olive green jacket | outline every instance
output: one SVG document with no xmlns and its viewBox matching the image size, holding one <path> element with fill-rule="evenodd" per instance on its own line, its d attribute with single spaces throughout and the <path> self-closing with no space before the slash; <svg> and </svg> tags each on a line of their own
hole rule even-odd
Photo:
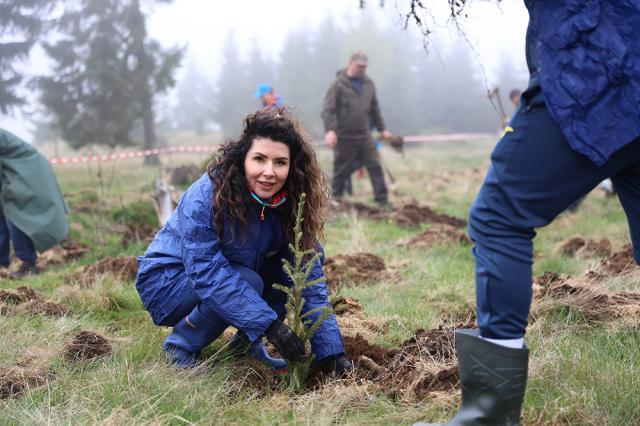
<svg viewBox="0 0 640 426">
<path fill-rule="evenodd" d="M 69 225 L 67 219 L 68 207 L 63 197 L 54 173 L 47 159 L 43 156 L 32 146 L 4 129 L 0 129 L 0 202 L 7 220 L 21 230 L 30 237 L 36 249 L 41 252 L 50 248 L 66 237 Z"/>
<path fill-rule="evenodd" d="M 365 76 L 359 93 L 354 89 L 350 80 L 346 74 L 346 70 L 342 70 L 337 73 L 337 77 L 325 95 L 324 104 L 322 114 L 326 131 L 334 130 L 339 138 L 352 139 L 362 139 L 371 137 L 371 125 L 375 126 L 379 131 L 383 131 L 385 127 L 378 103 L 375 86 L 371 79 Z"/>
</svg>

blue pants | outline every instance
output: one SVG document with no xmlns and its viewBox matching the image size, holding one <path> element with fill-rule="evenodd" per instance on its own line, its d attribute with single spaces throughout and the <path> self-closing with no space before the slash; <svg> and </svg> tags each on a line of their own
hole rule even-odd
<svg viewBox="0 0 640 426">
<path fill-rule="evenodd" d="M 286 296 L 284 292 L 272 288 L 273 283 L 277 282 L 274 271 L 276 269 L 268 265 L 259 273 L 247 267 L 233 264 L 234 269 L 240 274 L 242 278 L 254 288 L 277 314 L 280 319 L 284 319 L 286 312 L 285 308 Z M 201 302 L 195 291 L 191 291 L 178 307 L 163 320 L 160 325 L 167 326 L 173 326 L 179 321 L 186 316 Z M 224 327 L 227 322 L 212 309 L 205 306 L 198 308 L 211 320 L 217 322 Z"/>
<path fill-rule="evenodd" d="M 7 267 L 10 263 L 10 241 L 12 241 L 15 254 L 20 260 L 35 262 L 36 260 L 36 254 L 33 243 L 29 237 L 23 232 L 12 224 L 6 219 L 1 204 L 0 207 L 0 266 Z"/>
<path fill-rule="evenodd" d="M 524 337 L 531 301 L 533 239 L 536 235 L 535 228 L 545 226 L 575 201 L 584 196 L 606 178 L 611 178 L 628 219 L 636 262 L 640 262 L 640 139 L 633 141 L 617 152 L 603 166 L 597 166 L 585 156 L 571 149 L 547 110 L 539 87 L 533 85 L 522 95 L 522 104 L 510 123 L 513 131 L 505 134 L 497 144 L 491 156 L 491 166 L 470 212 L 469 235 L 475 243 L 473 253 L 476 259 L 476 282 L 478 323 L 483 337 L 505 339 Z"/>
</svg>

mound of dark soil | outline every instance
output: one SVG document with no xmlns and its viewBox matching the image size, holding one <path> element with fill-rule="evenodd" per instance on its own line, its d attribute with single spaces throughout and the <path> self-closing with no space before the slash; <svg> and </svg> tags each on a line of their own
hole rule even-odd
<svg viewBox="0 0 640 426">
<path fill-rule="evenodd" d="M 393 397 L 423 398 L 433 391 L 449 391 L 458 388 L 459 378 L 453 348 L 453 328 L 442 327 L 436 330 L 418 330 L 414 337 L 401 344 L 399 348 L 390 350 L 370 343 L 360 335 L 352 336 L 344 336 L 345 351 L 349 360 L 354 364 L 354 378 L 361 380 L 369 380 L 378 385 L 382 391 Z M 316 389 L 324 383 L 325 378 L 317 369 L 312 371 L 307 384 L 310 389 Z"/>
<path fill-rule="evenodd" d="M 423 223 L 434 224 L 443 224 L 455 227 L 462 227 L 466 226 L 466 221 L 458 218 L 447 215 L 437 213 L 427 206 L 421 206 L 414 204 L 403 204 L 396 211 L 391 214 L 391 218 L 399 225 L 412 226 L 417 226 Z"/>
<path fill-rule="evenodd" d="M 611 255 L 612 247 L 611 242 L 605 238 L 598 241 L 591 239 L 584 239 L 581 237 L 577 236 L 568 239 L 561 243 L 557 250 L 560 254 L 568 256 L 575 256 L 581 258 L 604 257 Z"/>
<path fill-rule="evenodd" d="M 413 203 L 409 203 L 401 205 L 396 209 L 391 211 L 369 206 L 359 202 L 353 202 L 345 200 L 333 200 L 330 205 L 328 212 L 330 216 L 338 216 L 342 214 L 355 212 L 360 217 L 384 221 L 390 221 L 402 226 L 417 226 L 423 223 L 436 224 L 444 224 L 456 227 L 462 227 L 466 226 L 466 221 L 462 219 L 438 213 L 426 206 L 420 206 Z"/>
<path fill-rule="evenodd" d="M 0 399 L 6 399 L 14 397 L 23 392 L 29 389 L 38 387 L 47 383 L 52 377 L 52 373 L 42 369 L 30 369 L 17 366 L 6 368 L 0 366 Z"/>
<path fill-rule="evenodd" d="M 112 351 L 112 348 L 108 340 L 99 334 L 89 331 L 82 331 L 74 336 L 73 340 L 66 345 L 64 349 L 64 357 L 70 361 L 81 361 L 88 360 L 109 355 Z"/>
<path fill-rule="evenodd" d="M 335 314 L 339 316 L 346 314 L 357 314 L 362 312 L 363 308 L 361 304 L 355 299 L 348 297 L 344 296 L 340 296 L 331 301 L 331 305 Z"/>
<path fill-rule="evenodd" d="M 533 312 L 539 314 L 557 307 L 570 307 L 576 309 L 582 313 L 586 319 L 597 321 L 609 321 L 615 319 L 632 320 L 640 315 L 640 293 L 628 292 L 605 292 L 594 285 L 589 276 L 576 278 L 566 275 L 561 275 L 546 271 L 543 275 L 534 279 L 534 293 L 536 297 L 536 302 Z"/>
<path fill-rule="evenodd" d="M 439 244 L 467 244 L 471 246 L 472 242 L 465 234 L 454 227 L 449 225 L 434 225 L 421 234 L 416 235 L 398 243 L 398 245 L 429 248 L 433 247 Z"/>
<path fill-rule="evenodd" d="M 621 251 L 616 252 L 604 259 L 596 271 L 596 275 L 599 274 L 606 276 L 615 276 L 630 272 L 639 268 L 635 261 L 632 247 L 629 243 L 623 247 Z"/>
<path fill-rule="evenodd" d="M 71 277 L 72 280 L 81 284 L 87 284 L 93 281 L 98 276 L 108 274 L 112 275 L 116 278 L 123 281 L 127 281 L 135 279 L 138 267 L 137 262 L 137 258 L 133 256 L 127 257 L 126 257 L 105 258 L 94 264 L 83 267 L 74 273 Z"/>
<path fill-rule="evenodd" d="M 38 315 L 38 314 L 55 317 L 62 317 L 68 315 L 70 311 L 68 307 L 64 305 L 49 301 L 43 300 L 31 300 L 22 306 L 22 309 L 28 313 L 34 315 Z"/>
<path fill-rule="evenodd" d="M 83 256 L 91 250 L 87 245 L 71 240 L 64 240 L 59 244 L 39 255 L 38 260 L 39 267 L 44 268 L 51 266 L 64 264 L 75 261 Z"/>
<path fill-rule="evenodd" d="M 326 281 L 330 290 L 334 290 L 339 286 L 343 285 L 348 286 L 355 286 L 365 284 L 383 278 L 387 272 L 384 260 L 378 256 L 370 253 L 362 252 L 364 253 L 345 254 L 328 257 L 325 261 L 323 268 Z"/>
<path fill-rule="evenodd" d="M 34 315 L 40 314 L 50 316 L 59 317 L 67 315 L 69 311 L 68 307 L 57 303 L 46 300 L 31 287 L 22 286 L 13 291 L 0 290 L 0 313 L 3 315 L 9 315 L 21 312 L 25 312 Z M 14 307 L 10 307 L 6 305 L 17 305 Z"/>
</svg>

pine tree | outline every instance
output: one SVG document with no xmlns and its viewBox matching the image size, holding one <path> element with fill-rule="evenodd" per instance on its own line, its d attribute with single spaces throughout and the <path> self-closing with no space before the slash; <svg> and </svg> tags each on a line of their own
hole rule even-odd
<svg viewBox="0 0 640 426">
<path fill-rule="evenodd" d="M 305 301 L 303 295 L 305 289 L 324 281 L 324 277 L 309 281 L 313 266 L 319 261 L 320 253 L 310 249 L 305 250 L 302 246 L 302 227 L 304 207 L 307 195 L 303 193 L 298 204 L 296 220 L 294 231 L 294 242 L 289 244 L 289 248 L 293 256 L 293 262 L 283 258 L 283 269 L 293 283 L 291 287 L 280 284 L 274 284 L 274 288 L 278 289 L 286 293 L 287 297 L 286 309 L 287 313 L 286 321 L 288 325 L 300 338 L 306 344 L 321 325 L 331 314 L 331 309 L 327 306 L 319 307 L 303 313 L 303 308 Z M 311 365 L 315 356 L 310 356 L 307 360 L 301 363 L 290 363 L 287 376 L 289 390 L 296 392 L 303 388 Z M 321 314 L 315 321 L 310 322 L 310 318 L 317 313 Z"/>
<path fill-rule="evenodd" d="M 53 75 L 39 79 L 42 92 L 42 102 L 54 118 L 54 123 L 65 140 L 75 149 L 92 143 L 111 146 L 135 144 L 131 132 L 137 124 L 144 129 L 144 147 L 148 149 L 155 147 L 153 104 L 154 95 L 165 91 L 175 83 L 173 75 L 182 57 L 182 49 L 162 50 L 158 43 L 148 38 L 145 27 L 145 19 L 138 0 L 80 0 L 67 3 L 67 9 L 59 21 L 56 29 L 60 38 L 55 44 L 44 43 L 44 49 L 54 62 Z"/>
<path fill-rule="evenodd" d="M 17 92 L 19 85 L 22 81 L 23 77 L 15 66 L 27 57 L 32 47 L 37 40 L 43 29 L 43 16 L 54 3 L 49 0 L 0 0 L 0 112 L 6 113 L 14 107 L 24 104 L 24 100 Z"/>
</svg>

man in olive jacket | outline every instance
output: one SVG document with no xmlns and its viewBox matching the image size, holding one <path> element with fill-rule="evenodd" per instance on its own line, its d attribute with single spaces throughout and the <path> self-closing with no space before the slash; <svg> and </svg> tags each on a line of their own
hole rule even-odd
<svg viewBox="0 0 640 426">
<path fill-rule="evenodd" d="M 22 260 L 21 266 L 12 276 L 17 278 L 36 272 L 36 250 L 42 252 L 52 247 L 66 237 L 68 230 L 68 206 L 64 200 L 53 171 L 48 161 L 32 146 L 6 130 L 0 128 L 0 268 L 7 268 L 10 262 L 9 247 L 11 239 L 17 257 Z"/>
<path fill-rule="evenodd" d="M 368 62 L 367 56 L 359 50 L 351 56 L 346 69 L 339 71 L 336 79 L 331 86 L 325 96 L 322 116 L 326 130 L 325 142 L 331 149 L 335 149 L 334 158 L 334 169 L 332 183 L 332 196 L 338 198 L 343 195 L 347 181 L 354 170 L 353 165 L 358 159 L 366 166 L 373 188 L 375 201 L 382 206 L 388 206 L 388 194 L 379 155 L 371 134 L 371 126 L 375 127 L 381 132 L 384 139 L 393 136 L 386 129 L 380 112 L 374 82 L 365 75 Z"/>
</svg>

